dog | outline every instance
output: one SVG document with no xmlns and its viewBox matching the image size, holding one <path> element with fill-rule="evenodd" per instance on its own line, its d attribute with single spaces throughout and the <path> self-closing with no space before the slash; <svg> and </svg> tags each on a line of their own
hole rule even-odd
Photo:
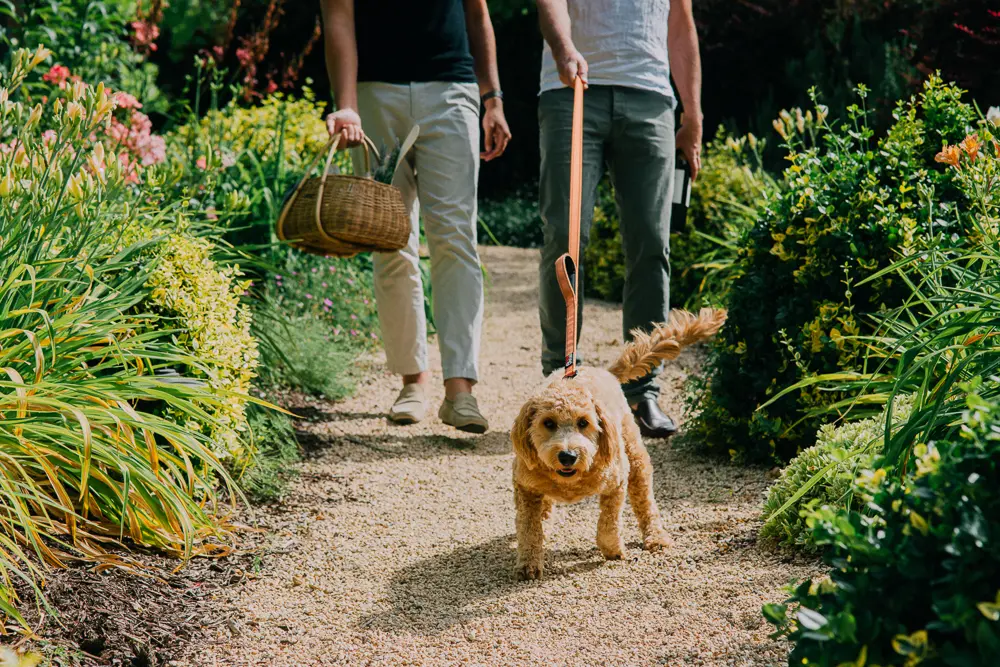
<svg viewBox="0 0 1000 667">
<path fill-rule="evenodd" d="M 648 375 L 661 361 L 675 359 L 683 348 L 714 335 L 727 319 L 725 310 L 703 309 L 696 315 L 680 310 L 672 311 L 668 322 L 655 327 L 651 333 L 636 331 L 616 362 L 606 369 L 584 367 L 573 378 L 565 378 L 562 370 L 550 375 L 541 389 L 524 404 L 510 433 L 514 452 L 513 473 L 518 548 L 517 575 L 520 579 L 539 579 L 544 570 L 544 541 L 543 520 L 548 518 L 553 503 L 574 503 L 598 494 L 600 511 L 597 532 L 597 546 L 606 559 L 621 559 L 625 548 L 621 535 L 621 517 L 626 491 L 639 524 L 645 549 L 656 552 L 673 544 L 664 528 L 653 493 L 651 461 L 620 385 Z"/>
</svg>

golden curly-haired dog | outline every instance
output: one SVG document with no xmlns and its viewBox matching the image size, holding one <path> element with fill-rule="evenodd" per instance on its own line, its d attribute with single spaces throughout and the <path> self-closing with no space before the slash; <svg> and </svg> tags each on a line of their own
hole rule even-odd
<svg viewBox="0 0 1000 667">
<path fill-rule="evenodd" d="M 515 455 L 513 469 L 518 547 L 517 575 L 525 579 L 538 579 L 544 570 L 543 520 L 548 518 L 553 502 L 574 503 L 593 495 L 600 495 L 600 514 L 597 531 L 597 546 L 607 559 L 621 559 L 625 547 L 619 531 L 626 490 L 648 551 L 668 547 L 672 542 L 663 527 L 653 492 L 651 461 L 620 385 L 648 374 L 661 361 L 676 358 L 684 347 L 716 334 L 726 319 L 725 310 L 702 309 L 697 316 L 685 311 L 674 310 L 667 323 L 655 327 L 652 333 L 633 332 L 633 338 L 610 369 L 582 368 L 574 378 L 565 379 L 561 371 L 550 376 L 542 389 L 524 404 L 510 434 Z"/>
</svg>

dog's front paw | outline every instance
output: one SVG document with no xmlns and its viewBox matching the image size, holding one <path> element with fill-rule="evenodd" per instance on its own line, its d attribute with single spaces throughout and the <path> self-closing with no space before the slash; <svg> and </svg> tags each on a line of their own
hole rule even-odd
<svg viewBox="0 0 1000 667">
<path fill-rule="evenodd" d="M 624 546 L 620 541 L 619 543 L 605 544 L 599 544 L 598 546 L 603 556 L 608 560 L 621 560 L 624 556 Z"/>
<path fill-rule="evenodd" d="M 648 535 L 644 540 L 644 549 L 651 552 L 656 552 L 673 547 L 674 543 L 665 531 L 660 530 Z"/>
<path fill-rule="evenodd" d="M 543 574 L 543 563 L 524 563 L 518 565 L 516 569 L 516 575 L 518 579 L 524 581 L 533 580 L 537 580 L 541 578 Z"/>
</svg>

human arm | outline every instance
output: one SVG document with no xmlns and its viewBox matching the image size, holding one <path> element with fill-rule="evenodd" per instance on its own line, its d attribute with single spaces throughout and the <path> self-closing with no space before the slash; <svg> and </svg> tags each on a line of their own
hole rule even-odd
<svg viewBox="0 0 1000 667">
<path fill-rule="evenodd" d="M 692 10 L 692 0 L 672 0 L 668 21 L 668 46 L 670 63 L 673 76 L 683 108 L 683 121 L 676 138 L 677 147 L 683 154 L 691 167 L 692 181 L 696 178 L 701 166 L 700 156 L 703 130 L 703 117 L 701 105 L 701 67 L 698 38 Z"/>
<path fill-rule="evenodd" d="M 486 0 L 464 0 L 466 27 L 478 82 L 480 95 L 495 91 L 501 91 L 497 64 L 495 36 Z M 485 152 L 481 153 L 481 158 L 487 162 L 503 154 L 510 139 L 511 135 L 504 113 L 502 97 L 494 97 L 483 102 L 485 110 L 482 121 Z"/>
<path fill-rule="evenodd" d="M 586 87 L 588 71 L 587 62 L 577 50 L 572 40 L 570 17 L 568 11 L 567 0 L 537 0 L 540 29 L 545 40 L 551 49 L 562 83 L 572 88 L 574 79 L 579 76 Z"/>
<path fill-rule="evenodd" d="M 342 132 L 347 142 L 347 147 L 355 146 L 361 143 L 364 136 L 361 126 L 361 121 L 357 111 L 357 85 L 358 59 L 355 30 L 354 7 L 354 0 L 320 0 L 324 31 L 324 50 L 328 74 L 336 108 L 326 119 L 327 127 L 331 137 Z"/>
</svg>

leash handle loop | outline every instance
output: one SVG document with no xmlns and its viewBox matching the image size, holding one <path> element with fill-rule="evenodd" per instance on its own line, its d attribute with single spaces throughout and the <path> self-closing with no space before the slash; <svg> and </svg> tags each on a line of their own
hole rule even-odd
<svg viewBox="0 0 1000 667">
<path fill-rule="evenodd" d="M 566 307 L 565 378 L 573 378 L 577 372 L 577 332 L 578 326 L 577 315 L 579 295 L 578 290 L 578 280 L 582 195 L 583 125 L 583 100 L 584 90 L 582 78 L 578 77 L 574 80 L 574 101 L 572 121 L 571 144 L 568 233 L 568 252 L 556 259 L 556 276 Z"/>
</svg>

